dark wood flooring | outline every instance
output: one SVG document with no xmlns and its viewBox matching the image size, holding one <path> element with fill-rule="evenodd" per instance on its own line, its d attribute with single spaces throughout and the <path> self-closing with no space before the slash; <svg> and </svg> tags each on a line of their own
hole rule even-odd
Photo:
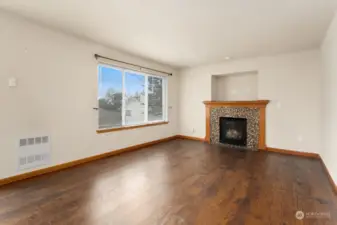
<svg viewBox="0 0 337 225">
<path fill-rule="evenodd" d="M 221 224 L 240 225 L 331 224 L 337 224 L 337 201 L 319 160 L 264 152 L 239 151 L 188 140 L 175 140 L 147 148 L 142 150 L 104 159 L 69 169 L 0 187 L 0 225 L 20 224 L 45 225 L 49 224 L 108 225 L 217 225 Z M 296 219 L 294 214 L 298 209 L 306 213 L 314 212 L 313 218 Z"/>
</svg>

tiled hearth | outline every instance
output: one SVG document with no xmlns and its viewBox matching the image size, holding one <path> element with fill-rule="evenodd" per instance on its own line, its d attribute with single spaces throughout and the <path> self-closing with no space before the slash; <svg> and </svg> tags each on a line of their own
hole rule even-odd
<svg viewBox="0 0 337 225">
<path fill-rule="evenodd" d="M 269 101 L 267 100 L 259 100 L 257 101 L 237 101 L 233 102 L 205 101 L 204 103 L 206 107 L 206 135 L 205 140 L 211 144 L 219 144 L 220 132 L 220 117 L 244 118 L 247 119 L 247 133 L 246 148 L 253 150 L 264 149 L 266 148 L 265 141 L 265 108 Z M 228 145 L 231 147 L 237 147 L 239 146 Z"/>
</svg>

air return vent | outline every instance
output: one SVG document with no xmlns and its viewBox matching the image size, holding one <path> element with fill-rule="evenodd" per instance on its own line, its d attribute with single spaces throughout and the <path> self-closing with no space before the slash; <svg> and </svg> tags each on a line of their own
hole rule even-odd
<svg viewBox="0 0 337 225">
<path fill-rule="evenodd" d="M 19 140 L 18 161 L 18 169 L 19 171 L 26 170 L 38 167 L 44 165 L 50 164 L 50 140 L 49 136 L 41 136 L 39 137 L 34 137 L 24 138 Z"/>
</svg>

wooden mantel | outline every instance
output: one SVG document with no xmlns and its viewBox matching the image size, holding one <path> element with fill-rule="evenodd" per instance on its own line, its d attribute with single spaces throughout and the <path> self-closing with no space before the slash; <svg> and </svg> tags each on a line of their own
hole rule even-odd
<svg viewBox="0 0 337 225">
<path fill-rule="evenodd" d="M 265 108 L 266 106 L 269 102 L 269 100 L 256 100 L 252 101 L 206 101 L 202 102 L 207 106 L 216 107 L 246 107 L 261 108 L 259 107 Z"/>
<path fill-rule="evenodd" d="M 265 132 L 265 123 L 266 107 L 269 102 L 269 100 L 256 100 L 252 101 L 204 101 L 203 103 L 205 104 L 206 108 L 206 132 L 205 141 L 209 143 L 210 143 L 210 135 L 211 131 L 210 127 L 211 113 L 211 108 L 218 107 L 236 107 L 234 108 L 240 107 L 259 108 L 260 113 L 258 114 L 260 115 L 259 122 L 259 139 L 258 148 L 264 150 L 266 149 Z"/>
</svg>

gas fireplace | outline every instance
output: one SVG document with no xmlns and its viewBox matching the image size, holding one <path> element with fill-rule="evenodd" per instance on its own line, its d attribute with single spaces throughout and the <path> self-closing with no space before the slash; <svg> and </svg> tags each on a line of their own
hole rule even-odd
<svg viewBox="0 0 337 225">
<path fill-rule="evenodd" d="M 255 100 L 253 101 L 204 101 L 206 112 L 206 130 L 205 141 L 211 144 L 217 144 L 221 143 L 225 146 L 233 148 L 237 147 L 251 150 L 266 149 L 265 136 L 265 123 L 266 107 L 270 100 Z"/>
<path fill-rule="evenodd" d="M 247 119 L 245 118 L 222 117 L 220 117 L 220 118 L 220 131 L 219 129 L 220 135 L 219 142 L 225 144 L 227 144 L 246 147 L 247 145 Z"/>
</svg>

